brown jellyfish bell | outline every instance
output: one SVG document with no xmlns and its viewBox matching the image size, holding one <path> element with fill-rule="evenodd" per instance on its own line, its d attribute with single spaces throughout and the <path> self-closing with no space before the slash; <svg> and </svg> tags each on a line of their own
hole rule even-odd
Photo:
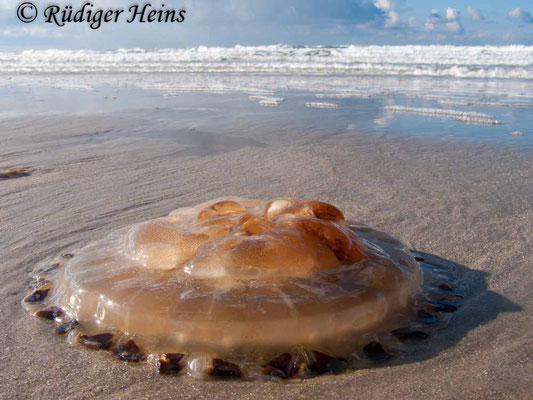
<svg viewBox="0 0 533 400">
<path fill-rule="evenodd" d="M 169 216 L 146 221 L 122 229 L 72 254 L 65 254 L 54 263 L 40 267 L 33 273 L 32 292 L 23 301 L 24 306 L 40 318 L 55 321 L 57 334 L 67 335 L 69 341 L 89 348 L 110 350 L 119 359 L 131 362 L 149 361 L 161 374 L 176 374 L 184 371 L 195 377 L 237 378 L 262 376 L 282 378 L 309 377 L 392 360 L 405 350 L 401 342 L 426 338 L 434 327 L 441 325 L 444 314 L 453 311 L 461 297 L 449 271 L 434 265 L 424 269 L 405 245 L 390 235 L 359 224 L 348 222 L 337 208 L 326 203 L 291 199 L 264 201 L 229 197 L 175 210 Z"/>
</svg>

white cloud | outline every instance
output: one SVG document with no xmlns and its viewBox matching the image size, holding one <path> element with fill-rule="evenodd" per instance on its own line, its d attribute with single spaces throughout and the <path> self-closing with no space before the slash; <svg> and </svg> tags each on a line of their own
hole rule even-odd
<svg viewBox="0 0 533 400">
<path fill-rule="evenodd" d="M 374 0 L 374 5 L 378 8 L 384 11 L 397 10 L 403 6 L 405 2 L 405 0 Z"/>
<path fill-rule="evenodd" d="M 457 9 L 451 8 L 447 8 L 446 13 L 446 19 L 450 20 L 451 21 L 455 21 L 459 19 L 460 17 L 460 11 Z"/>
<path fill-rule="evenodd" d="M 58 38 L 63 37 L 62 33 L 56 30 L 51 30 L 46 28 L 42 26 L 20 26 L 16 27 L 11 27 L 5 28 L 2 32 L 3 37 L 10 37 L 14 38 L 23 37 L 52 38 Z"/>
<path fill-rule="evenodd" d="M 399 14 L 395 11 L 392 10 L 388 12 L 388 17 L 386 21 L 385 22 L 385 27 L 389 28 L 393 28 L 398 27 L 401 25 Z"/>
<path fill-rule="evenodd" d="M 432 32 L 436 30 L 438 25 L 442 23 L 442 18 L 439 13 L 440 12 L 436 9 L 432 9 L 430 13 L 430 16 L 426 17 L 425 28 L 426 32 Z"/>
<path fill-rule="evenodd" d="M 378 0 L 374 2 L 375 6 L 380 9 L 385 11 L 390 10 L 391 6 L 391 4 L 390 0 Z"/>
<path fill-rule="evenodd" d="M 379 9 L 385 13 L 386 18 L 384 24 L 385 28 L 397 28 L 409 26 L 409 25 L 402 22 L 400 16 L 399 11 L 403 6 L 405 4 L 405 0 L 375 0 L 374 3 L 375 7 Z"/>
<path fill-rule="evenodd" d="M 480 9 L 477 9 L 471 6 L 467 6 L 467 12 L 472 19 L 476 21 L 483 21 L 486 19 L 485 18 Z"/>
<path fill-rule="evenodd" d="M 509 17 L 519 22 L 524 23 L 533 23 L 533 18 L 530 12 L 524 10 L 518 7 L 508 12 Z"/>
<path fill-rule="evenodd" d="M 463 29 L 462 25 L 457 21 L 453 21 L 445 24 L 445 28 L 448 32 L 456 34 L 458 34 L 462 33 Z"/>
<path fill-rule="evenodd" d="M 460 35 L 464 33 L 464 29 L 459 19 L 460 18 L 460 14 L 459 10 L 451 8 L 447 8 L 446 13 L 446 19 L 443 18 L 437 9 L 432 9 L 429 16 L 426 17 L 426 21 L 424 26 L 426 32 L 434 33 L 439 35 L 442 39 L 442 35 L 447 34 L 451 34 Z"/>
<path fill-rule="evenodd" d="M 10 10 L 15 8 L 20 2 L 17 0 L 0 0 L 0 10 Z"/>
</svg>

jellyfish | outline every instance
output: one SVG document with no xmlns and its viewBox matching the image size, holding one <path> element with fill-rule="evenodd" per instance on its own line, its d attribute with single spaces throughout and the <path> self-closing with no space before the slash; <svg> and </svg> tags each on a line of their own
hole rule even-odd
<svg viewBox="0 0 533 400">
<path fill-rule="evenodd" d="M 347 220 L 337 207 L 323 202 L 284 198 L 267 201 L 228 197 L 173 211 L 167 216 L 137 223 L 119 230 L 72 253 L 65 253 L 53 262 L 41 265 L 32 273 L 31 292 L 22 302 L 25 308 L 41 319 L 52 321 L 56 334 L 66 336 L 69 343 L 95 350 L 109 350 L 120 360 L 133 363 L 147 362 L 162 375 L 186 373 L 195 377 L 228 379 L 262 377 L 270 379 L 305 378 L 393 360 L 403 349 L 398 343 L 415 339 L 426 339 L 433 328 L 442 322 L 442 315 L 455 311 L 461 296 L 452 274 L 441 266 L 424 266 L 423 260 L 392 235 Z"/>
</svg>

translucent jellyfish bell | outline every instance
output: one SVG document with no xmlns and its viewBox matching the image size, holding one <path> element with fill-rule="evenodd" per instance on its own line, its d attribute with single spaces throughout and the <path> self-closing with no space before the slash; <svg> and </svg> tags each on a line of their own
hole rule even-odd
<svg viewBox="0 0 533 400">
<path fill-rule="evenodd" d="M 80 249 L 74 257 L 65 256 L 51 267 L 41 268 L 34 273 L 34 292 L 24 300 L 24 305 L 41 317 L 56 321 L 58 334 L 69 334 L 70 341 L 95 349 L 110 349 L 121 359 L 128 361 L 150 360 L 163 373 L 176 373 L 184 369 L 194 376 L 215 376 L 233 378 L 256 374 L 272 375 L 284 378 L 344 370 L 362 352 L 371 358 L 374 353 L 386 352 L 379 340 L 385 343 L 390 333 L 419 318 L 423 277 L 419 263 L 402 243 L 388 234 L 346 221 L 338 209 L 326 203 L 291 199 L 263 201 L 231 197 L 173 211 L 169 216 L 139 223 L 115 232 L 104 239 Z"/>
</svg>

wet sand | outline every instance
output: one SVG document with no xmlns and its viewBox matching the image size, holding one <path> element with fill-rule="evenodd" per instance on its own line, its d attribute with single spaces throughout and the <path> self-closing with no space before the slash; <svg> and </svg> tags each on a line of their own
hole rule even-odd
<svg viewBox="0 0 533 400">
<path fill-rule="evenodd" d="M 177 129 L 150 138 L 126 134 L 130 131 L 149 129 L 140 120 L 116 117 L 67 117 L 7 120 L 0 123 L 0 167 L 31 167 L 32 175 L 0 182 L 0 257 L 1 263 L 0 398 L 148 398 L 190 398 L 297 399 L 332 398 L 525 399 L 531 395 L 533 341 L 531 260 L 533 228 L 533 175 L 531 147 L 511 147 L 472 143 L 342 134 L 327 138 L 298 132 L 273 135 L 232 134 L 205 152 L 209 137 L 194 141 L 195 134 Z M 327 201 L 339 207 L 348 218 L 394 233 L 413 248 L 459 264 L 467 298 L 448 326 L 412 352 L 398 365 L 355 371 L 336 376 L 324 376 L 305 381 L 277 382 L 204 382 L 185 377 L 159 377 L 146 365 L 133 366 L 115 360 L 111 355 L 66 345 L 65 339 L 55 336 L 50 325 L 31 317 L 20 305 L 31 270 L 42 260 L 79 247 L 121 226 L 166 214 L 172 210 L 226 194 L 263 199 L 287 196 Z"/>
</svg>

